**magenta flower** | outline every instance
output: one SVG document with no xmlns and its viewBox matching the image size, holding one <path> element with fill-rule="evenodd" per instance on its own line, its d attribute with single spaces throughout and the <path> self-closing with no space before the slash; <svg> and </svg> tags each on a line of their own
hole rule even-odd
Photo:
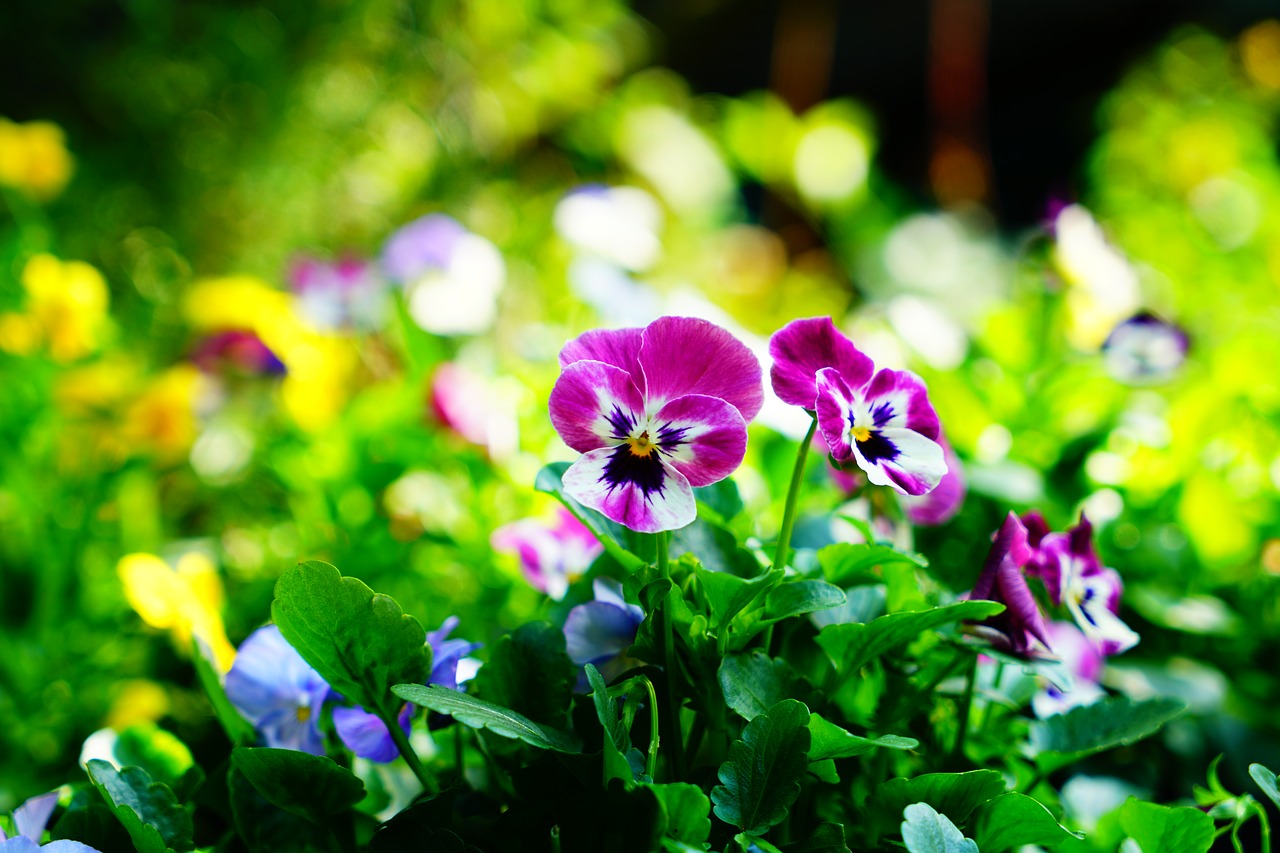
<svg viewBox="0 0 1280 853">
<path fill-rule="evenodd" d="M 854 461 L 873 484 L 889 486 L 906 495 L 922 495 L 936 487 L 948 469 L 939 442 L 939 423 L 921 378 L 907 371 L 879 369 L 824 317 L 795 320 L 771 336 L 770 350 L 774 363 L 770 373 L 774 391 L 782 401 L 816 412 L 819 428 L 835 461 L 842 463 Z"/>
<path fill-rule="evenodd" d="M 1119 618 L 1119 601 L 1123 586 L 1118 571 L 1102 566 L 1093 544 L 1091 523 L 1082 515 L 1079 524 L 1064 533 L 1050 532 L 1040 513 L 1032 512 L 1023 517 L 1034 550 L 1027 573 L 1042 579 L 1054 605 L 1065 605 L 1084 634 L 1104 655 L 1120 654 L 1138 643 L 1140 637 Z"/>
<path fill-rule="evenodd" d="M 319 329 L 373 328 L 381 324 L 387 309 L 386 282 L 377 273 L 372 263 L 349 257 L 333 262 L 305 256 L 295 260 L 291 265 L 288 276 L 289 282 L 299 299 L 301 313 Z"/>
<path fill-rule="evenodd" d="M 204 338 L 197 346 L 191 357 L 193 362 L 205 372 L 228 373 L 253 376 L 280 375 L 286 372 L 285 365 L 257 334 L 248 330 L 235 329 L 223 331 Z"/>
<path fill-rule="evenodd" d="M 517 554 L 524 577 L 532 586 L 556 600 L 563 598 L 570 584 L 582 575 L 604 549 L 594 535 L 565 508 L 559 506 L 555 523 L 551 525 L 540 519 L 528 518 L 507 524 L 495 531 L 491 538 L 491 545 L 497 551 Z"/>
<path fill-rule="evenodd" d="M 566 444 L 584 455 L 563 474 L 564 490 L 579 502 L 636 531 L 649 533 L 680 528 L 695 520 L 696 512 L 692 487 L 709 485 L 727 477 L 742 463 L 747 441 L 746 423 L 757 414 L 763 403 L 762 371 L 750 350 L 725 330 L 700 318 L 661 317 L 643 329 L 595 330 L 568 343 L 559 355 L 563 370 L 551 394 L 549 405 L 552 424 Z"/>
<path fill-rule="evenodd" d="M 913 524 L 921 526 L 939 526 L 951 520 L 962 508 L 967 492 L 967 485 L 964 477 L 962 464 L 944 436 L 940 434 L 938 441 L 943 451 L 946 472 L 935 488 L 921 496 L 906 495 L 901 498 L 905 513 Z"/>
<path fill-rule="evenodd" d="M 1047 684 L 1032 699 L 1032 707 L 1037 717 L 1042 718 L 1065 712 L 1075 707 L 1089 705 L 1104 697 L 1105 693 L 1099 685 L 1104 659 L 1093 643 L 1072 623 L 1055 621 L 1048 624 L 1047 629 L 1054 653 L 1060 658 L 1072 679 L 1071 690 L 1064 690 L 1052 684 Z"/>
<path fill-rule="evenodd" d="M 1050 643 L 1040 608 L 1027 583 L 1023 569 L 1035 554 L 1028 540 L 1028 530 L 1015 514 L 1010 512 L 996 535 L 978 580 L 973 589 L 966 597 L 971 600 L 992 600 L 1006 605 L 1004 611 L 972 626 L 973 632 L 989 640 L 994 648 L 1025 658 L 1038 656 L 1038 645 L 1049 649 Z"/>
</svg>

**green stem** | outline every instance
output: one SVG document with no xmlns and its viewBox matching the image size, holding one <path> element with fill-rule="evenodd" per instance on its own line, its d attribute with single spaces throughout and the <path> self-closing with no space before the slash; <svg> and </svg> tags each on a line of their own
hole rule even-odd
<svg viewBox="0 0 1280 853">
<path fill-rule="evenodd" d="M 646 771 L 650 779 L 656 779 L 656 764 L 660 741 L 659 728 L 660 716 L 657 709 L 657 702 L 655 690 L 650 680 L 646 677 L 640 677 L 648 693 L 650 713 L 650 740 L 648 749 Z"/>
<path fill-rule="evenodd" d="M 966 678 L 966 684 L 959 708 L 958 731 L 952 753 L 953 760 L 962 759 L 964 755 L 963 751 L 969 724 L 969 719 L 974 696 L 977 668 L 977 655 L 974 653 Z"/>
<path fill-rule="evenodd" d="M 1259 803 L 1256 808 L 1261 828 L 1261 834 L 1263 853 L 1271 853 L 1271 846 L 1269 822 L 1265 812 L 1265 808 Z"/>
<path fill-rule="evenodd" d="M 433 795 L 438 793 L 438 788 L 434 780 L 423 765 L 408 740 L 395 715 L 388 715 L 380 713 L 379 716 L 386 726 L 398 750 L 427 793 Z"/>
<path fill-rule="evenodd" d="M 816 414 L 812 419 L 808 430 L 798 449 L 797 456 L 790 483 L 781 527 L 773 561 L 773 568 L 785 567 L 791 537 L 795 519 L 799 494 L 810 446 L 818 425 Z"/>
<path fill-rule="evenodd" d="M 665 599 L 658 613 L 661 623 L 668 709 L 669 754 L 675 782 L 684 779 L 684 762 L 682 729 L 680 717 L 680 699 L 677 693 L 677 675 L 675 666 L 674 625 L 671 603 L 674 588 Z M 664 531 L 656 534 L 657 566 L 661 578 L 671 580 L 668 552 L 669 533 Z"/>
</svg>

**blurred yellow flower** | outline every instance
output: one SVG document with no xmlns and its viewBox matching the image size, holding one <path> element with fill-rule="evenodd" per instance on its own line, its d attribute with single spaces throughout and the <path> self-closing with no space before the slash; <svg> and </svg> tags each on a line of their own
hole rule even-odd
<svg viewBox="0 0 1280 853">
<path fill-rule="evenodd" d="M 47 344 L 51 357 L 60 362 L 74 361 L 96 350 L 102 342 L 109 323 L 108 309 L 109 291 L 101 273 L 91 265 L 78 261 L 62 261 L 49 254 L 39 254 L 29 259 L 22 273 L 22 282 L 28 299 L 24 313 L 8 313 L 0 317 L 0 347 L 15 354 L 24 355 L 34 351 L 41 342 Z"/>
<path fill-rule="evenodd" d="M 195 366 L 188 364 L 179 364 L 158 375 L 126 409 L 121 429 L 124 442 L 137 452 L 149 453 L 165 460 L 173 460 L 185 454 L 195 440 L 197 431 L 196 404 L 204 378 Z"/>
<path fill-rule="evenodd" d="M 118 731 L 140 723 L 153 723 L 171 711 L 171 704 L 168 693 L 159 683 L 145 679 L 130 679 L 119 684 L 105 721 L 106 727 Z"/>
<path fill-rule="evenodd" d="M 223 673 L 229 670 L 236 653 L 226 636 L 221 614 L 224 595 L 221 580 L 212 561 L 203 554 L 192 552 L 183 556 L 174 568 L 158 557 L 147 553 L 130 554 L 121 559 L 117 568 L 128 601 L 145 623 L 157 629 L 169 630 L 180 650 L 188 650 L 193 637 L 208 648 L 219 671 Z"/>
<path fill-rule="evenodd" d="M 38 199 L 45 200 L 53 198 L 61 192 L 70 178 L 73 170 L 73 161 L 65 146 L 63 132 L 56 124 L 39 121 L 18 124 L 0 117 L 0 183 L 17 188 Z"/>
</svg>

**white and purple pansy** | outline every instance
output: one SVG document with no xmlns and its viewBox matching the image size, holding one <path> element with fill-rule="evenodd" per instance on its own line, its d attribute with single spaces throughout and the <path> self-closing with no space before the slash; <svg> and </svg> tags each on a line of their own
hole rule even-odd
<svg viewBox="0 0 1280 853">
<path fill-rule="evenodd" d="M 958 514 L 964 503 L 967 492 L 967 485 L 964 477 L 962 464 L 944 436 L 940 434 L 939 439 L 947 469 L 945 474 L 935 488 L 923 495 L 905 495 L 901 500 L 905 513 L 912 523 L 919 526 L 939 526 L 946 523 Z"/>
<path fill-rule="evenodd" d="M 1004 604 L 1006 610 L 970 627 L 974 633 L 990 641 L 993 647 L 1019 657 L 1028 658 L 1040 656 L 1043 650 L 1051 647 L 1043 615 L 1024 575 L 1024 568 L 1033 556 L 1027 529 L 1015 514 L 1010 512 L 995 537 L 981 573 L 973 589 L 965 598 L 972 600 L 989 600 Z"/>
<path fill-rule="evenodd" d="M 723 328 L 698 318 L 661 317 L 643 329 L 595 330 L 572 340 L 560 353 L 562 372 L 551 394 L 548 408 L 553 425 L 566 445 L 584 454 L 563 475 L 564 490 L 579 502 L 636 531 L 650 533 L 681 528 L 694 520 L 696 513 L 693 487 L 710 485 L 730 475 L 743 461 L 747 440 L 746 425 L 763 405 L 762 370 L 750 350 Z"/>
<path fill-rule="evenodd" d="M 1119 618 L 1119 602 L 1123 587 L 1118 571 L 1102 566 L 1094 547 L 1092 525 L 1083 514 L 1078 525 L 1065 532 L 1050 532 L 1039 513 L 1029 513 L 1023 520 L 1030 533 L 1034 553 L 1028 567 L 1029 573 L 1042 579 L 1053 603 L 1066 606 L 1076 623 L 1102 655 L 1120 654 L 1137 644 L 1140 637 Z"/>
<path fill-rule="evenodd" d="M 532 586 L 555 600 L 561 600 L 572 583 L 585 573 L 592 563 L 603 551 L 603 547 L 592 533 L 564 507 L 558 507 L 555 522 L 549 523 L 537 518 L 525 518 L 505 525 L 494 531 L 490 541 L 495 550 L 517 555 L 523 575 Z"/>
<path fill-rule="evenodd" d="M 774 391 L 784 401 L 815 412 L 820 430 L 834 460 L 839 463 L 855 462 L 873 484 L 889 486 L 906 495 L 921 496 L 936 487 L 948 469 L 939 441 L 940 427 L 923 381 L 910 371 L 876 370 L 874 364 L 835 328 L 830 318 L 811 318 L 793 321 L 772 336 L 769 349 L 774 360 L 771 375 Z"/>
<path fill-rule="evenodd" d="M 1032 699 L 1032 707 L 1037 717 L 1042 719 L 1055 714 L 1063 713 L 1076 707 L 1089 705 L 1103 698 L 1106 694 L 1099 684 L 1104 657 L 1076 625 L 1069 622 L 1056 621 L 1048 623 L 1047 629 L 1054 653 L 1060 658 L 1071 677 L 1071 686 L 1068 690 L 1048 682 Z"/>
<path fill-rule="evenodd" d="M 96 849 L 74 840 L 55 840 L 43 845 L 39 844 L 47 825 L 58 803 L 59 796 L 56 791 L 30 798 L 12 812 L 15 831 L 19 833 L 10 839 L 0 827 L 0 853 L 70 853 L 100 853 Z"/>
<path fill-rule="evenodd" d="M 1189 337 L 1183 329 L 1148 312 L 1141 312 L 1116 325 L 1102 345 L 1105 368 L 1118 381 L 1136 385 L 1160 383 L 1172 379 L 1186 359 L 1189 347 Z"/>
</svg>

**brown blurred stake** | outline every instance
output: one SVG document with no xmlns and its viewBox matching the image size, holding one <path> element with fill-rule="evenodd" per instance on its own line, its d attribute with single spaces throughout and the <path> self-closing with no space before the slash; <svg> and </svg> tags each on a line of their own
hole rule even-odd
<svg viewBox="0 0 1280 853">
<path fill-rule="evenodd" d="M 948 207 L 989 201 L 991 190 L 991 169 L 985 129 L 986 73 L 986 54 L 989 31 L 989 0 L 931 0 L 928 83 L 930 106 L 933 118 L 934 141 L 929 170 L 930 181 L 935 194 L 941 204 Z"/>
</svg>

